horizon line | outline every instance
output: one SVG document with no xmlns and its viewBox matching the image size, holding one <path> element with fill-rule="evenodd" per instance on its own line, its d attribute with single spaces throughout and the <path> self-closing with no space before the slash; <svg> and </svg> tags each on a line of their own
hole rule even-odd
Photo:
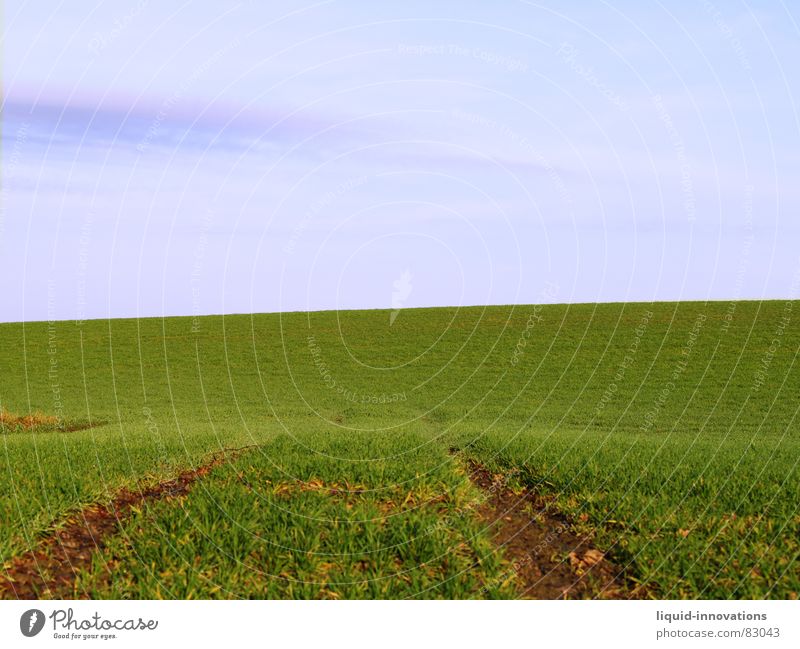
<svg viewBox="0 0 800 649">
<path fill-rule="evenodd" d="M 522 308 L 532 306 L 561 307 L 578 306 L 625 305 L 695 304 L 742 303 L 789 302 L 800 302 L 799 297 L 758 298 L 729 298 L 671 300 L 648 300 L 581 302 L 554 302 L 507 304 L 444 305 L 395 308 L 389 307 L 381 307 L 342 309 L 297 310 L 191 314 L 98 317 L 81 319 L 75 318 L 51 320 L 34 320 L 0 321 L 0 325 L 51 323 L 75 323 L 76 325 L 93 322 L 118 320 L 185 319 L 216 318 L 252 316 L 364 312 L 372 312 L 413 311 L 443 309 L 465 309 Z"/>
</svg>

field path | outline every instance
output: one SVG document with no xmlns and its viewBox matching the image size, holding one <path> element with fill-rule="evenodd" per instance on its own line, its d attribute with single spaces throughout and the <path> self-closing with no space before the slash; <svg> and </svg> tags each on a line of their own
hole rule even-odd
<svg viewBox="0 0 800 649">
<path fill-rule="evenodd" d="M 510 564 L 507 574 L 515 577 L 522 597 L 536 599 L 573 599 L 577 598 L 630 599 L 646 596 L 645 591 L 637 588 L 626 579 L 624 569 L 614 563 L 605 553 L 593 546 L 589 538 L 576 535 L 568 519 L 555 509 L 552 501 L 526 488 L 511 489 L 508 476 L 493 474 L 480 463 L 470 459 L 467 470 L 471 481 L 482 490 L 486 498 L 476 511 L 491 530 L 493 540 Z"/>
<path fill-rule="evenodd" d="M 5 566 L 0 578 L 0 599 L 37 599 L 41 598 L 66 599 L 74 597 L 76 576 L 91 566 L 95 554 L 106 546 L 107 539 L 118 532 L 121 524 L 130 516 L 135 508 L 140 508 L 150 502 L 181 497 L 187 495 L 196 481 L 208 475 L 213 468 L 238 455 L 248 447 L 228 449 L 216 454 L 206 463 L 195 468 L 184 471 L 174 478 L 135 490 L 124 488 L 106 505 L 93 503 L 68 518 L 40 542 L 37 547 L 14 558 Z"/>
</svg>

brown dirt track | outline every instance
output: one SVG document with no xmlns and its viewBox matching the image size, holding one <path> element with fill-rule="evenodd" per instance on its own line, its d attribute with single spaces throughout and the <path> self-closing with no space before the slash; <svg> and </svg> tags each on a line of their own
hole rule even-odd
<svg viewBox="0 0 800 649">
<path fill-rule="evenodd" d="M 467 470 L 472 482 L 484 492 L 486 499 L 477 510 L 484 522 L 492 528 L 494 541 L 502 550 L 511 567 L 505 576 L 519 583 L 521 597 L 536 599 L 631 599 L 645 597 L 647 593 L 631 584 L 625 575 L 625 571 L 609 559 L 607 554 L 592 546 L 590 539 L 575 534 L 568 519 L 554 510 L 552 501 L 527 489 L 512 491 L 503 475 L 494 475 L 481 465 L 469 460 Z"/>
<path fill-rule="evenodd" d="M 84 593 L 76 592 L 76 577 L 82 570 L 91 567 L 94 552 L 103 548 L 108 537 L 118 532 L 120 524 L 130 515 L 133 509 L 161 499 L 182 497 L 188 493 L 195 481 L 205 476 L 214 468 L 244 449 L 230 449 L 212 458 L 208 463 L 193 469 L 184 471 L 172 479 L 134 491 L 124 488 L 118 492 L 108 505 L 92 504 L 70 517 L 52 533 L 46 537 L 34 548 L 12 559 L 0 573 L 0 599 L 33 599 L 46 598 L 67 599 L 85 597 Z"/>
</svg>

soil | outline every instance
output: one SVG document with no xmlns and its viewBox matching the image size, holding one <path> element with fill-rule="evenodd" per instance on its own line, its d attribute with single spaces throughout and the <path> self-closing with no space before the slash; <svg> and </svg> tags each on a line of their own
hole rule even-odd
<svg viewBox="0 0 800 649">
<path fill-rule="evenodd" d="M 35 432 L 39 431 L 52 432 L 73 432 L 101 426 L 108 422 L 98 421 L 94 422 L 84 421 L 65 421 L 55 416 L 37 412 L 21 416 L 0 408 L 0 433 L 6 434 L 17 432 Z"/>
<path fill-rule="evenodd" d="M 628 580 L 624 570 L 610 559 L 608 554 L 593 546 L 590 538 L 576 535 L 569 520 L 554 509 L 553 501 L 528 489 L 513 491 L 508 487 L 508 479 L 502 475 L 494 475 L 483 466 L 470 460 L 467 467 L 470 478 L 485 494 L 486 499 L 477 509 L 478 514 L 492 529 L 494 542 L 502 549 L 505 557 L 511 565 L 503 576 L 504 580 L 516 580 L 522 597 L 536 599 L 632 599 L 645 597 L 646 593 Z"/>
<path fill-rule="evenodd" d="M 118 532 L 121 524 L 130 516 L 134 508 L 139 508 L 153 501 L 181 497 L 187 494 L 196 480 L 205 476 L 215 467 L 230 459 L 244 449 L 227 449 L 202 466 L 182 472 L 175 478 L 133 491 L 127 488 L 121 489 L 107 505 L 96 503 L 90 505 L 68 518 L 31 550 L 12 559 L 0 573 L 0 599 L 34 599 L 45 598 L 66 599 L 88 597 L 86 593 L 76 592 L 76 578 L 81 571 L 90 567 L 95 553 L 105 547 L 107 539 Z"/>
</svg>

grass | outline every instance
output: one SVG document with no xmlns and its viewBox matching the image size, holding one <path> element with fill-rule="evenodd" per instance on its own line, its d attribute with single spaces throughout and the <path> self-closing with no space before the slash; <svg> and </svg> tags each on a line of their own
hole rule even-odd
<svg viewBox="0 0 800 649">
<path fill-rule="evenodd" d="M 800 485 L 798 421 L 800 302 L 622 304 L 412 309 L 402 311 L 391 325 L 389 310 L 0 325 L 0 408 L 21 418 L 36 411 L 64 422 L 84 422 L 92 428 L 2 426 L 4 468 L 0 481 L 0 560 L 6 561 L 27 548 L 67 512 L 138 481 L 163 479 L 223 448 L 257 446 L 215 470 L 179 503 L 162 501 L 132 517 L 77 585 L 97 597 L 465 597 L 510 596 L 506 562 L 473 516 L 452 516 L 476 495 L 447 449 L 458 447 L 462 453 L 553 497 L 578 529 L 594 535 L 596 543 L 659 596 L 678 598 L 789 598 L 800 592 Z M 106 580 L 108 564 L 130 578 Z"/>
</svg>

